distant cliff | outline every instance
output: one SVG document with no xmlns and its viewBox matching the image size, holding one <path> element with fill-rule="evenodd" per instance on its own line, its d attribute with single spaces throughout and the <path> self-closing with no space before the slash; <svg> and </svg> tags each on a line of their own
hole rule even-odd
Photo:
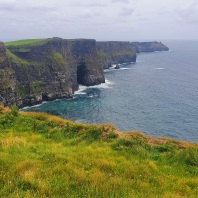
<svg viewBox="0 0 198 198">
<path fill-rule="evenodd" d="M 132 42 L 130 43 L 132 47 L 132 48 L 136 53 L 147 52 L 163 51 L 167 51 L 170 49 L 162 43 L 160 42 L 154 41 L 152 42 Z"/>
<path fill-rule="evenodd" d="M 97 49 L 101 64 L 102 64 L 104 69 L 105 69 L 109 67 L 113 64 L 116 64 L 130 62 L 136 62 L 136 54 L 133 50 L 132 47 L 129 42 L 110 41 L 106 41 L 108 42 L 97 42 Z"/>
<path fill-rule="evenodd" d="M 0 43 L 0 102 L 7 106 L 10 106 L 16 104 L 20 107 L 37 104 L 45 100 L 53 100 L 59 98 L 64 98 L 71 97 L 74 91 L 78 90 L 78 84 L 82 84 L 87 86 L 99 84 L 105 82 L 105 80 L 102 66 L 97 55 L 96 40 L 86 39 L 67 40 L 59 38 L 54 38 L 52 39 L 44 39 L 39 41 L 15 42 L 6 44 L 6 49 L 3 43 Z"/>
</svg>

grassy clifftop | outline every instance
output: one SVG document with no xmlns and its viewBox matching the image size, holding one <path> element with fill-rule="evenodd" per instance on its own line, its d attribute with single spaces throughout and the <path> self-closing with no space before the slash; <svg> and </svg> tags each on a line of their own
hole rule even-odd
<svg viewBox="0 0 198 198">
<path fill-rule="evenodd" d="M 143 197 L 196 197 L 198 193 L 198 145 L 194 144 L 167 139 L 162 139 L 147 137 L 138 132 L 122 133 L 118 131 L 110 124 L 102 125 L 87 125 L 74 123 L 60 118 L 43 113 L 34 113 L 20 112 L 20 114 L 14 106 L 11 110 L 0 107 L 0 197 L 94 197 L 98 198 Z"/>
<path fill-rule="evenodd" d="M 27 46 L 31 47 L 29 46 L 35 46 L 44 44 L 49 40 L 47 39 L 28 39 L 26 40 L 21 40 L 6 42 L 5 45 L 7 47 L 16 47 Z"/>
</svg>

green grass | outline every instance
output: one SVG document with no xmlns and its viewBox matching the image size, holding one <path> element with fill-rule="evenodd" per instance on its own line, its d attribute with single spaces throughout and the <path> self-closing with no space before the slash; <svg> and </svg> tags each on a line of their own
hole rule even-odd
<svg viewBox="0 0 198 198">
<path fill-rule="evenodd" d="M 45 44 L 48 40 L 49 39 L 29 39 L 25 40 L 20 40 L 8 42 L 5 43 L 6 48 L 7 47 L 16 47 L 27 46 L 31 46 L 29 47 L 33 46 Z"/>
<path fill-rule="evenodd" d="M 43 90 L 43 83 L 38 81 L 31 81 L 30 84 L 30 89 L 32 93 L 36 93 L 37 94 L 42 92 Z"/>
<path fill-rule="evenodd" d="M 122 50 L 124 51 L 120 51 L 114 52 L 113 51 L 112 56 L 118 57 L 127 56 L 133 56 L 136 54 L 132 51 Z"/>
<path fill-rule="evenodd" d="M 97 52 L 98 56 L 101 57 L 106 57 L 111 56 L 109 54 L 102 52 Z"/>
<path fill-rule="evenodd" d="M 27 67 L 29 64 L 29 62 L 25 61 L 27 60 L 24 60 L 21 58 L 15 55 L 7 49 L 6 50 L 6 54 L 9 60 L 9 62 L 13 62 L 17 64 L 18 65 L 25 67 Z"/>
<path fill-rule="evenodd" d="M 76 198 L 87 197 L 102 198 L 165 197 L 197 197 L 198 191 L 198 145 L 194 144 L 165 139 L 160 139 L 148 137 L 136 132 L 123 134 L 118 132 L 110 125 L 87 125 L 74 123 L 60 118 L 43 113 L 32 113 L 22 112 L 18 113 L 15 106 L 11 110 L 0 107 L 0 197 L 71 197 Z"/>
<path fill-rule="evenodd" d="M 63 54 L 61 54 L 57 52 L 54 52 L 50 53 L 47 57 L 55 64 L 57 65 L 55 66 L 60 66 L 65 65 L 65 61 L 62 55 Z"/>
</svg>

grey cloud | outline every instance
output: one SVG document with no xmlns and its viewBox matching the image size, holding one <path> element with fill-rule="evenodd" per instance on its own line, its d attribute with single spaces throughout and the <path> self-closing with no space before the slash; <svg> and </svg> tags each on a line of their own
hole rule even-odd
<svg viewBox="0 0 198 198">
<path fill-rule="evenodd" d="M 181 20 L 186 22 L 193 23 L 198 23 L 198 2 L 195 2 L 193 3 L 188 7 L 184 9 L 180 9 L 178 10 L 178 14 Z"/>
<path fill-rule="evenodd" d="M 18 12 L 24 11 L 29 12 L 46 11 L 55 10 L 56 8 L 48 6 L 40 5 L 35 5 L 31 4 L 33 5 L 27 3 L 25 4 L 17 4 L 5 3 L 1 3 L 0 6 L 0 11 L 15 12 L 17 13 Z"/>
<path fill-rule="evenodd" d="M 49 21 L 52 22 L 61 22 L 65 23 L 72 22 L 74 20 L 73 16 L 72 16 L 69 14 L 60 14 L 59 12 L 55 11 L 52 12 L 47 14 L 44 18 L 44 22 L 50 23 L 49 22 Z"/>
<path fill-rule="evenodd" d="M 3 11 L 13 11 L 15 9 L 15 5 L 13 5 L 13 2 L 9 1 L 8 2 L 4 1 L 0 2 L 0 10 Z"/>
<path fill-rule="evenodd" d="M 198 5 L 197 0 L 173 0 L 160 1 L 154 0 L 102 0 L 98 1 L 88 0 L 50 0 L 46 1 L 42 0 L 0 0 L 0 12 L 1 32 L 1 36 L 0 40 L 8 38 L 14 39 L 19 38 L 38 37 L 63 36 L 64 38 L 81 37 L 93 37 L 97 39 L 118 38 L 122 38 L 124 34 L 127 39 L 128 31 L 132 31 L 133 35 L 137 37 L 144 37 L 144 35 L 153 37 L 157 35 L 162 35 L 162 37 L 170 37 L 174 38 L 177 32 L 182 32 L 179 37 L 192 37 L 193 34 L 197 39 L 198 31 Z M 189 23 L 193 32 L 188 31 L 187 33 L 186 27 Z M 179 27 L 174 29 L 169 27 Z M 159 34 L 155 34 L 157 29 Z M 180 19 L 178 23 L 178 18 Z"/>
<path fill-rule="evenodd" d="M 87 11 L 83 12 L 83 13 L 78 15 L 79 18 L 87 18 L 85 19 L 93 18 L 93 13 L 90 11 Z"/>
<path fill-rule="evenodd" d="M 80 1 L 82 2 L 75 1 L 73 1 L 69 3 L 68 6 L 77 7 L 103 7 L 107 6 L 107 3 L 93 2 L 86 2 Z"/>
<path fill-rule="evenodd" d="M 128 0 L 112 0 L 111 3 L 120 3 L 129 4 L 131 2 Z"/>
<path fill-rule="evenodd" d="M 129 16 L 133 14 L 135 10 L 135 8 L 123 8 L 119 14 L 121 16 Z"/>
</svg>

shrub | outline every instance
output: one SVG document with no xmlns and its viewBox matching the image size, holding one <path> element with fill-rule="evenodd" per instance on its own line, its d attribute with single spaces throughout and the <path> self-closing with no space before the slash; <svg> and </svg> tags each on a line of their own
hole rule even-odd
<svg viewBox="0 0 198 198">
<path fill-rule="evenodd" d="M 127 149 L 131 148 L 134 144 L 132 141 L 125 139 L 119 139 L 116 143 L 112 145 L 112 147 L 114 150 L 118 150 Z"/>
<path fill-rule="evenodd" d="M 168 143 L 160 145 L 159 145 L 154 148 L 159 152 L 170 152 L 175 150 L 176 149 L 175 145 L 171 144 L 172 143 Z"/>
<path fill-rule="evenodd" d="M 87 132 L 86 133 L 85 137 L 92 140 L 99 140 L 101 138 L 102 134 L 102 129 L 101 128 L 93 127 L 89 127 Z"/>
<path fill-rule="evenodd" d="M 11 108 L 11 114 L 14 116 L 18 116 L 19 112 L 19 110 L 17 106 L 15 105 L 14 104 Z"/>
<path fill-rule="evenodd" d="M 115 134 L 116 133 L 112 131 L 112 132 L 109 133 L 107 137 L 109 139 L 115 139 L 119 137 L 117 136 L 119 135 Z"/>
<path fill-rule="evenodd" d="M 182 162 L 182 161 L 187 165 L 191 166 L 195 166 L 198 167 L 198 151 L 197 149 L 193 149 L 191 148 L 189 149 L 183 150 L 178 156 L 178 161 Z"/>
</svg>

